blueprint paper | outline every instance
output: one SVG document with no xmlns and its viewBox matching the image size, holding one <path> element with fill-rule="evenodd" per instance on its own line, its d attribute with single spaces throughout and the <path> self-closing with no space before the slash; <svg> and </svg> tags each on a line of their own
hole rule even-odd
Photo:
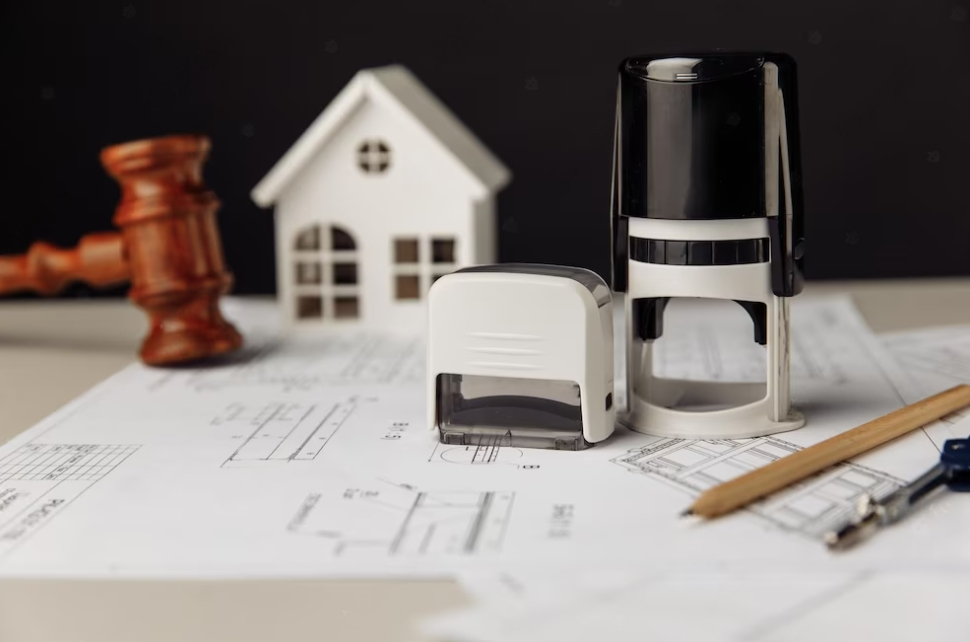
<svg viewBox="0 0 970 642">
<path fill-rule="evenodd" d="M 597 639 L 619 642 L 646 640 L 700 640 L 718 642 L 741 640 L 741 635 L 760 624 L 768 615 L 799 609 L 806 603 L 836 589 L 850 576 L 840 573 L 721 574 L 706 572 L 655 572 L 599 591 L 575 590 L 551 600 L 552 594 L 513 603 L 490 604 L 430 619 L 421 629 L 431 638 L 461 642 L 563 642 Z"/>
<path fill-rule="evenodd" d="M 0 449 L 0 576 L 65 576 L 88 577 L 445 576 L 524 564 L 632 564 L 640 568 L 709 569 L 713 563 L 768 567 L 792 561 L 813 568 L 863 567 L 900 556 L 916 564 L 970 556 L 952 530 L 970 530 L 970 519 L 957 501 L 934 501 L 935 509 L 881 537 L 849 559 L 832 558 L 818 542 L 819 524 L 834 523 L 863 492 L 884 493 L 923 472 L 938 455 L 936 442 L 920 430 L 762 504 L 707 525 L 675 518 L 706 483 L 731 477 L 895 409 L 911 394 L 911 383 L 868 330 L 847 298 L 794 301 L 794 400 L 810 418 L 806 428 L 768 438 L 711 442 L 663 439 L 621 430 L 611 439 L 581 453 L 518 449 L 497 442 L 477 447 L 441 445 L 425 421 L 424 336 L 336 330 L 315 338 L 280 338 L 272 304 L 228 301 L 227 313 L 247 335 L 247 350 L 211 367 L 162 370 L 133 365 Z M 716 323 L 709 305 L 673 302 L 665 322 L 665 337 L 657 344 L 660 373 L 702 378 L 755 379 L 763 350 L 750 339 L 751 323 L 739 308 Z M 933 549 L 905 544 L 936 530 L 945 531 Z"/>
<path fill-rule="evenodd" d="M 940 392 L 958 384 L 970 384 L 970 326 L 944 326 L 940 327 L 882 335 L 879 339 L 899 364 L 900 368 L 912 383 L 912 388 L 920 398 Z M 963 419 L 970 417 L 970 408 L 954 414 L 926 427 L 925 431 L 941 449 L 944 440 L 970 437 L 970 424 L 958 428 L 957 423 Z"/>
<path fill-rule="evenodd" d="M 947 642 L 967 637 L 966 606 L 970 597 L 970 572 L 963 570 L 946 570 L 939 572 L 898 572 L 861 574 L 844 583 L 834 594 L 823 595 L 802 612 L 783 614 L 753 629 L 749 638 L 754 642 L 807 642 L 821 639 L 880 640 L 891 642 L 906 642 L 914 640 Z M 867 613 L 871 617 L 859 617 Z"/>
<path fill-rule="evenodd" d="M 755 571 L 740 569 L 732 573 L 661 571 L 592 589 L 587 582 L 569 591 L 544 591 L 511 601 L 494 602 L 428 620 L 422 628 L 427 635 L 452 642 L 585 642 L 593 638 L 618 642 L 646 640 L 703 640 L 707 642 L 787 642 L 825 640 L 870 640 L 946 642 L 965 638 L 965 606 L 970 594 L 970 567 L 931 569 L 897 569 L 870 571 Z"/>
<path fill-rule="evenodd" d="M 970 326 L 944 326 L 940 327 L 881 335 L 880 340 L 901 365 L 926 393 L 934 393 L 960 383 L 970 383 Z"/>
<path fill-rule="evenodd" d="M 765 349 L 752 341 L 752 324 L 744 311 L 733 302 L 686 299 L 673 299 L 665 309 L 663 337 L 654 344 L 654 367 L 658 376 L 695 380 L 736 381 L 750 382 L 765 380 Z M 792 366 L 792 377 L 801 384 L 818 381 L 837 384 L 848 376 L 847 364 L 856 364 L 861 359 L 876 366 L 875 375 L 893 385 L 904 403 L 914 402 L 930 394 L 911 376 L 901 369 L 890 354 L 876 346 L 865 322 L 848 297 L 830 296 L 813 299 L 806 297 L 793 299 Z M 615 344 L 616 380 L 625 405 L 625 348 L 619 340 Z M 614 337 L 624 337 L 622 293 L 614 305 Z M 793 395 L 797 396 L 800 388 L 793 386 Z M 856 340 L 863 335 L 866 339 L 860 343 Z"/>
</svg>

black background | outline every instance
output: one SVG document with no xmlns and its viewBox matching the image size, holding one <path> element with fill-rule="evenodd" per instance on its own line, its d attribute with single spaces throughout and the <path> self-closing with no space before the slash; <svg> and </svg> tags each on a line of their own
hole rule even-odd
<svg viewBox="0 0 970 642">
<path fill-rule="evenodd" d="M 410 67 L 512 170 L 515 178 L 499 197 L 500 259 L 575 264 L 608 274 L 608 199 L 616 66 L 623 57 L 649 52 L 714 49 L 777 49 L 793 54 L 799 64 L 808 243 L 807 270 L 809 279 L 970 274 L 970 214 L 966 189 L 970 176 L 970 1 L 763 1 L 647 2 L 631 0 L 507 1 L 456 0 L 427 2 L 300 0 L 213 2 L 179 0 L 96 3 L 56 0 L 7 0 L 3 8 L 2 194 L 0 253 L 22 252 L 36 238 L 72 246 L 83 233 L 109 228 L 119 191 L 99 166 L 98 151 L 105 145 L 169 133 L 202 132 L 212 136 L 214 147 L 205 178 L 224 203 L 219 218 L 227 260 L 236 276 L 238 293 L 268 293 L 275 288 L 272 214 L 253 205 L 248 193 L 359 68 L 398 62 Z M 75 286 L 67 295 L 90 294 Z"/>
</svg>

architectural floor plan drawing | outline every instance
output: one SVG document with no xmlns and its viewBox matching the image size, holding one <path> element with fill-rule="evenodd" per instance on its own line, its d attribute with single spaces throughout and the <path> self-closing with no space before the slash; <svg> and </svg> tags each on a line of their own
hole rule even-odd
<svg viewBox="0 0 970 642">
<path fill-rule="evenodd" d="M 764 381 L 766 373 L 765 348 L 752 341 L 752 324 L 740 307 L 731 302 L 695 301 L 673 301 L 667 312 L 664 335 L 653 343 L 654 370 L 660 376 L 676 379 L 699 379 L 717 381 Z M 850 356 L 859 351 L 859 343 L 845 327 L 845 319 L 820 309 L 813 316 L 812 322 L 799 325 L 797 331 L 792 333 L 792 379 L 838 383 L 847 383 L 853 364 Z M 707 320 L 697 323 L 697 317 L 717 319 L 716 323 Z M 793 318 L 802 312 L 796 309 Z"/>
<path fill-rule="evenodd" d="M 611 578 L 569 569 L 516 570 L 513 574 L 494 573 L 463 576 L 462 586 L 485 602 L 474 607 L 438 616 L 424 623 L 421 631 L 431 639 L 470 642 L 565 642 L 662 640 L 720 642 L 815 642 L 822 640 L 881 642 L 948 642 L 965 639 L 965 606 L 970 597 L 970 576 L 964 567 L 927 570 L 896 569 L 892 567 L 866 570 L 803 569 L 799 572 L 741 569 L 692 573 L 631 571 L 628 576 L 616 574 Z"/>
<path fill-rule="evenodd" d="M 701 379 L 716 381 L 764 381 L 766 373 L 765 348 L 748 340 L 746 333 L 750 328 L 737 328 L 734 342 L 723 340 L 733 335 L 700 325 L 678 337 L 663 337 L 654 343 L 654 361 L 657 372 L 668 378 Z M 837 359 L 838 349 L 822 351 L 817 349 L 818 341 L 824 341 L 824 330 L 812 328 L 807 332 L 792 335 L 792 376 L 805 380 L 823 380 L 838 383 L 846 382 L 846 375 L 843 366 Z"/>
<path fill-rule="evenodd" d="M 970 408 L 966 408 L 946 416 L 941 419 L 922 428 L 923 432 L 927 435 L 937 448 L 942 452 L 944 443 L 950 439 L 956 439 L 967 438 L 970 434 Z"/>
<path fill-rule="evenodd" d="M 286 529 L 292 533 L 313 535 L 332 540 L 335 545 L 332 553 L 338 557 L 358 554 L 395 556 L 472 555 L 499 552 L 510 517 L 515 493 L 511 492 L 440 491 L 423 493 L 403 486 L 391 490 L 347 489 L 338 504 L 324 502 L 318 493 L 309 494 Z M 383 532 L 383 537 L 374 537 L 377 532 Z M 366 532 L 366 536 L 354 535 Z"/>
<path fill-rule="evenodd" d="M 962 383 L 970 383 L 970 326 L 944 326 L 944 327 L 897 333 L 883 336 L 881 340 L 918 386 L 920 398 L 933 394 Z M 970 421 L 970 409 L 963 409 L 927 426 L 923 430 L 941 451 L 945 440 L 968 437 L 969 424 L 958 423 Z"/>
<path fill-rule="evenodd" d="M 612 461 L 635 472 L 658 478 L 697 495 L 714 486 L 800 450 L 798 446 L 772 436 L 752 439 L 714 440 L 688 440 L 672 438 L 661 438 L 651 444 L 633 449 Z M 866 494 L 882 499 L 905 482 L 883 472 L 850 463 L 836 466 L 831 470 L 752 505 L 749 510 L 771 521 L 782 528 L 814 537 L 820 536 L 841 522 L 854 507 L 859 498 Z"/>
<path fill-rule="evenodd" d="M 782 532 L 815 533 L 864 491 L 879 494 L 921 474 L 939 458 L 933 443 L 918 431 L 865 456 L 863 466 L 847 466 L 755 508 L 772 521 L 741 515 L 697 528 L 676 518 L 689 494 L 901 407 L 894 363 L 847 301 L 824 299 L 815 304 L 793 303 L 793 331 L 818 347 L 811 367 L 840 377 L 795 378 L 793 391 L 810 424 L 776 439 L 701 442 L 666 440 L 622 430 L 590 449 L 574 452 L 514 447 L 502 439 L 473 446 L 442 444 L 428 422 L 423 338 L 345 330 L 320 338 L 317 348 L 300 337 L 263 338 L 241 319 L 252 354 L 197 368 L 159 369 L 133 364 L 54 415 L 0 447 L 0 578 L 52 576 L 85 578 L 370 577 L 382 573 L 428 577 L 508 565 L 628 565 L 634 550 L 643 569 L 676 565 L 695 569 L 731 560 L 772 566 L 784 560 L 810 568 L 829 554 L 819 542 Z M 920 516 L 867 543 L 860 556 L 896 564 L 901 550 L 913 565 L 966 554 L 967 515 L 957 493 L 949 494 Z M 701 336 L 711 345 L 752 344 L 750 320 L 741 313 L 739 327 L 718 328 L 703 307 L 671 320 L 670 333 Z M 703 356 L 683 353 L 672 366 L 703 377 Z M 727 377 L 734 358 L 720 352 Z M 927 530 L 933 534 L 933 546 L 921 546 Z"/>
<path fill-rule="evenodd" d="M 970 382 L 970 326 L 946 326 L 941 328 L 936 328 L 892 334 L 882 338 L 882 342 L 893 354 L 900 363 L 908 369 L 913 369 L 945 379 L 951 385 Z"/>
<path fill-rule="evenodd" d="M 484 436 L 482 443 L 475 445 L 450 445 L 436 442 L 428 462 L 444 462 L 456 464 L 483 465 L 496 463 L 518 465 L 523 455 L 522 449 L 510 447 L 511 437 L 495 436 Z"/>
<path fill-rule="evenodd" d="M 232 404 L 211 423 L 217 426 L 229 425 L 238 426 L 241 432 L 233 437 L 242 439 L 240 444 L 222 466 L 250 465 L 261 462 L 282 462 L 308 460 L 314 459 L 354 411 L 355 405 L 353 401 L 348 402 L 325 406 L 278 402 L 261 406 L 251 407 L 244 404 Z"/>
<path fill-rule="evenodd" d="M 287 340 L 254 338 L 242 353 L 210 367 L 166 372 L 158 378 L 153 387 L 158 390 L 178 386 L 200 393 L 237 388 L 255 388 L 265 391 L 291 392 L 312 391 L 325 386 L 341 385 L 402 384 L 423 382 L 425 341 L 415 336 L 373 335 L 362 334 L 348 335 L 336 334 L 326 337 Z"/>
<path fill-rule="evenodd" d="M 129 445 L 56 444 L 37 444 L 31 443 L 18 448 L 0 459 L 0 557 L 47 523 L 51 518 L 98 481 L 103 478 L 137 450 L 139 446 Z"/>
</svg>

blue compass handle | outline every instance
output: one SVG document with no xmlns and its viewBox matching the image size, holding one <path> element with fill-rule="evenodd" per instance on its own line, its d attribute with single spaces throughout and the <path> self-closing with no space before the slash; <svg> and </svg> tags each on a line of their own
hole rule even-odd
<svg viewBox="0 0 970 642">
<path fill-rule="evenodd" d="M 949 472 L 949 478 L 946 485 L 952 490 L 962 492 L 970 492 L 970 438 L 946 440 L 941 455 L 941 462 Z"/>
</svg>

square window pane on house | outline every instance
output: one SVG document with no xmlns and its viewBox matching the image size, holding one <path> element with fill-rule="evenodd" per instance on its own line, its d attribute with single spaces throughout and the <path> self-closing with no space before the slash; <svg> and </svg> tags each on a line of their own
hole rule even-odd
<svg viewBox="0 0 970 642">
<path fill-rule="evenodd" d="M 394 242 L 394 263 L 399 264 L 406 264 L 417 263 L 419 260 L 419 251 L 417 239 L 396 239 Z"/>
<path fill-rule="evenodd" d="M 454 239 L 434 239 L 432 242 L 432 263 L 455 263 L 455 243 Z"/>
<path fill-rule="evenodd" d="M 322 266 L 320 262 L 298 262 L 296 265 L 296 284 L 320 284 L 322 281 Z"/>
<path fill-rule="evenodd" d="M 317 226 L 313 226 L 300 232 L 297 236 L 295 246 L 297 250 L 320 250 L 320 228 Z"/>
<path fill-rule="evenodd" d="M 357 276 L 357 263 L 335 263 L 333 266 L 333 285 L 353 285 L 358 283 Z"/>
<path fill-rule="evenodd" d="M 357 296 L 339 296 L 334 298 L 334 314 L 335 318 L 357 318 L 359 315 L 358 300 Z"/>
<path fill-rule="evenodd" d="M 416 275 L 399 275 L 395 277 L 395 298 L 399 300 L 410 300 L 420 298 L 419 285 L 419 277 Z"/>
<path fill-rule="evenodd" d="M 321 296 L 299 296 L 297 299 L 297 319 L 317 319 L 322 317 L 323 313 L 323 302 Z"/>
</svg>

